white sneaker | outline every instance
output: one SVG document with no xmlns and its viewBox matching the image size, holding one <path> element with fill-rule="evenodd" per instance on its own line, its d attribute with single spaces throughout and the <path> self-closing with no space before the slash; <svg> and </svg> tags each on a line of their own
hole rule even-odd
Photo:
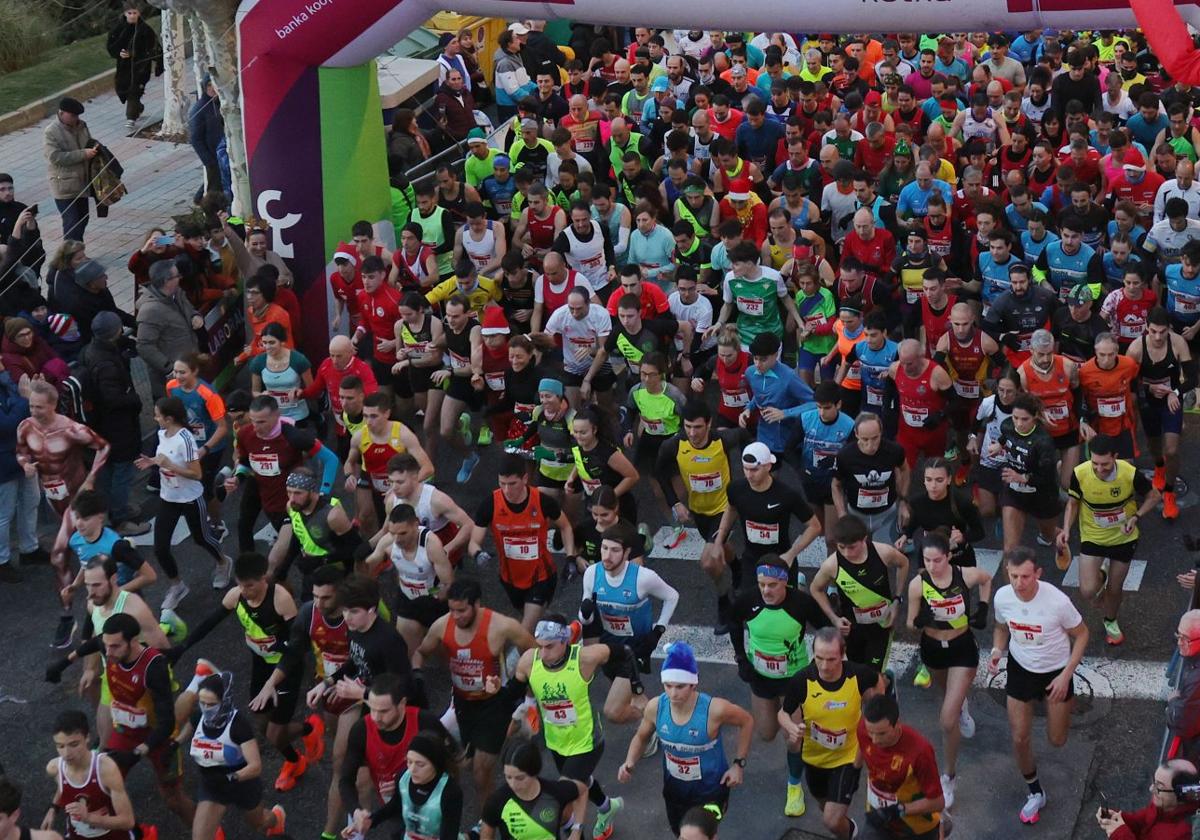
<svg viewBox="0 0 1200 840">
<path fill-rule="evenodd" d="M 969 711 L 968 701 L 965 698 L 960 712 L 959 723 L 960 732 L 963 738 L 970 739 L 973 737 L 976 731 L 976 723 L 971 715 Z"/>
<path fill-rule="evenodd" d="M 943 792 L 944 800 L 944 808 L 948 810 L 952 808 L 954 803 L 954 795 L 955 779 L 943 773 L 940 777 L 940 781 Z"/>
<path fill-rule="evenodd" d="M 222 563 L 215 565 L 212 573 L 211 580 L 212 588 L 216 590 L 224 590 L 229 587 L 232 573 L 232 561 L 226 557 Z"/>
<path fill-rule="evenodd" d="M 184 582 L 180 581 L 171 585 L 165 594 L 161 605 L 161 609 L 166 610 L 174 610 L 191 591 Z"/>
<path fill-rule="evenodd" d="M 1042 793 L 1032 793 L 1028 795 L 1026 802 L 1020 812 L 1020 819 L 1022 823 L 1031 824 L 1038 822 L 1041 808 L 1045 806 L 1047 799 L 1046 795 L 1043 791 Z"/>
</svg>

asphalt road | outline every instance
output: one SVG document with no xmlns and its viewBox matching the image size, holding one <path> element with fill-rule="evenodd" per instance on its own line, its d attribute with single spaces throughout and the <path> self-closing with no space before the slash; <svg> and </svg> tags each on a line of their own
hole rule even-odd
<svg viewBox="0 0 1200 840">
<path fill-rule="evenodd" d="M 1127 641 L 1119 649 L 1106 648 L 1096 609 L 1080 606 L 1093 632 L 1088 656 L 1116 662 L 1111 677 L 1096 676 L 1096 697 L 1085 684 L 1068 747 L 1054 751 L 1036 734 L 1041 774 L 1051 799 L 1038 826 L 1018 828 L 1016 813 L 1024 799 L 1024 787 L 1010 757 L 1001 690 L 978 687 L 971 702 L 980 730 L 963 748 L 955 809 L 956 836 L 986 839 L 1012 836 L 1089 838 L 1099 836 L 1093 817 L 1102 792 L 1111 807 L 1143 807 L 1162 736 L 1162 708 L 1155 681 L 1170 656 L 1174 626 L 1188 596 L 1174 583 L 1175 574 L 1193 565 L 1181 539 L 1194 525 L 1196 492 L 1180 498 L 1184 510 L 1178 522 L 1168 525 L 1152 514 L 1144 524 L 1140 558 L 1149 561 L 1137 592 L 1128 592 L 1121 618 Z M 26 823 L 38 821 L 54 788 L 42 770 L 53 753 L 50 728 L 58 711 L 82 705 L 73 688 L 77 672 L 69 672 L 61 685 L 46 685 L 40 675 L 54 654 L 48 646 L 56 615 L 53 579 L 49 567 L 27 568 L 24 583 L 0 587 L 0 631 L 5 642 L 0 674 L 0 760 L 25 789 Z M 746 837 L 825 837 L 810 798 L 808 815 L 796 821 L 783 817 L 783 747 L 779 742 L 754 745 L 744 787 L 732 795 L 730 832 Z M 704 643 L 701 688 L 748 705 L 749 693 L 706 628 L 715 621 L 715 603 L 707 582 L 692 559 L 658 559 L 651 563 L 683 596 L 674 621 L 688 637 Z M 661 806 L 658 758 L 641 764 L 632 783 L 620 787 L 614 779 L 633 728 L 607 728 L 607 752 L 598 776 L 609 791 L 626 797 L 627 814 L 617 820 L 617 837 L 668 838 L 670 834 Z M 286 794 L 267 793 L 267 802 L 281 802 L 288 811 L 289 835 L 314 838 L 320 833 L 328 778 L 328 759 Z M 191 624 L 216 607 L 218 596 L 209 586 L 210 561 L 187 542 L 175 548 L 192 593 L 178 611 Z M 245 674 L 247 653 L 237 622 L 229 620 L 182 660 L 178 671 L 187 676 L 197 654 Z M 469 513 L 495 485 L 496 448 L 491 448 L 466 486 L 451 482 L 459 463 L 442 457 L 438 467 L 439 482 Z M 190 833 L 161 806 L 146 768 L 136 768 L 128 781 L 140 821 L 156 822 L 166 837 L 186 837 Z M 937 701 L 934 693 L 911 687 L 912 663 L 900 677 L 903 717 L 921 729 L 940 749 L 936 725 Z M 644 481 L 637 488 L 640 515 L 654 527 L 667 520 Z M 488 606 L 509 610 L 492 566 L 479 572 Z M 438 663 L 430 668 L 433 703 L 440 712 L 447 698 L 445 672 Z M 554 608 L 573 613 L 578 604 L 580 585 L 576 582 L 560 586 Z M 1200 487 L 1197 452 L 1185 452 L 1183 474 Z M 253 836 L 246 826 L 230 814 L 224 824 L 229 838 Z M 265 748 L 265 779 L 273 780 L 281 763 L 277 754 Z M 1047 549 L 1042 549 L 1050 582 L 1062 580 Z M 156 606 L 165 588 L 159 583 L 148 595 Z M 479 806 L 468 790 L 468 812 L 473 820 Z M 234 682 L 243 705 L 247 687 L 245 679 Z M 601 676 L 593 700 L 607 689 Z M 657 691 L 657 678 L 647 680 L 648 691 Z M 46 511 L 45 534 L 54 528 Z M 998 547 L 993 537 L 983 547 Z"/>
</svg>

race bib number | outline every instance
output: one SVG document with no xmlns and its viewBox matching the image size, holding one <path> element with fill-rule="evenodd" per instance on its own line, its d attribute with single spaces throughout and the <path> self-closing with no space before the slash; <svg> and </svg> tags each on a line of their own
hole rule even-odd
<svg viewBox="0 0 1200 840">
<path fill-rule="evenodd" d="M 665 763 L 666 770 L 671 777 L 686 782 L 697 782 L 701 780 L 702 776 L 699 756 L 680 756 L 664 751 Z"/>
<path fill-rule="evenodd" d="M 414 599 L 430 595 L 432 591 L 428 582 L 421 579 L 413 579 L 401 577 L 399 579 L 400 587 L 405 596 L 410 599 Z"/>
<path fill-rule="evenodd" d="M 748 392 L 744 391 L 731 392 L 722 390 L 721 394 L 722 404 L 727 407 L 732 408 L 741 408 L 748 404 L 750 396 Z"/>
<path fill-rule="evenodd" d="M 244 636 L 246 644 L 253 653 L 265 659 L 275 653 L 273 649 L 276 643 L 275 636 L 257 637 Z"/>
<path fill-rule="evenodd" d="M 950 598 L 928 601 L 930 611 L 935 621 L 948 622 L 965 615 L 965 604 L 962 595 L 956 595 Z"/>
<path fill-rule="evenodd" d="M 387 477 L 371 476 L 371 482 L 375 491 L 386 495 L 390 488 L 390 482 Z"/>
<path fill-rule="evenodd" d="M 665 434 L 665 422 L 660 419 L 649 419 L 643 418 L 644 430 L 647 433 L 660 436 Z"/>
<path fill-rule="evenodd" d="M 1027 646 L 1039 647 L 1043 645 L 1044 641 L 1043 627 L 1039 625 L 1023 623 L 1012 621 L 1008 621 L 1011 636 L 1021 644 Z"/>
<path fill-rule="evenodd" d="M 823 313 L 819 313 L 815 315 L 804 317 L 803 320 L 806 328 L 810 330 L 823 326 L 828 322 L 827 316 Z"/>
<path fill-rule="evenodd" d="M 848 735 L 847 730 L 832 730 L 826 729 L 813 722 L 809 721 L 808 728 L 810 739 L 818 745 L 826 749 L 835 750 L 844 747 L 847 741 Z"/>
<path fill-rule="evenodd" d="M 756 650 L 753 657 L 753 664 L 755 669 L 760 675 L 771 678 L 785 677 L 787 675 L 788 663 L 786 654 L 773 655 Z"/>
<path fill-rule="evenodd" d="M 856 623 L 865 625 L 876 624 L 882 625 L 886 619 L 889 604 L 884 602 L 868 608 L 853 607 L 853 612 Z"/>
<path fill-rule="evenodd" d="M 282 391 L 268 390 L 267 393 L 276 399 L 280 407 L 284 407 L 294 405 L 295 401 L 291 391 Z"/>
<path fill-rule="evenodd" d="M 128 705 L 114 699 L 111 705 L 111 716 L 114 724 L 128 729 L 142 729 L 147 727 L 149 720 L 147 711 L 139 707 Z"/>
<path fill-rule="evenodd" d="M 981 387 L 978 381 L 956 380 L 954 382 L 954 390 L 959 397 L 966 399 L 978 399 L 981 394 Z"/>
<path fill-rule="evenodd" d="M 1068 419 L 1070 414 L 1069 404 L 1062 402 L 1049 403 L 1048 402 L 1044 404 L 1044 413 L 1048 420 L 1055 421 L 1064 421 Z"/>
<path fill-rule="evenodd" d="M 1200 298 L 1193 296 L 1175 292 L 1173 296 L 1175 303 L 1175 312 L 1183 314 L 1195 314 L 1200 312 Z"/>
<path fill-rule="evenodd" d="M 867 801 L 872 810 L 878 810 L 886 808 L 897 803 L 897 799 L 894 794 L 882 791 L 875 787 L 875 785 L 868 780 L 867 795 Z"/>
<path fill-rule="evenodd" d="M 65 481 L 60 479 L 43 479 L 42 485 L 46 498 L 52 501 L 65 501 L 68 497 L 68 489 Z"/>
<path fill-rule="evenodd" d="M 483 663 L 476 660 L 463 660 L 453 659 L 450 664 L 450 673 L 452 685 L 461 692 L 478 692 L 484 690 Z"/>
<path fill-rule="evenodd" d="M 905 289 L 906 301 L 908 305 L 915 305 L 920 301 L 922 294 L 921 290 Z"/>
<path fill-rule="evenodd" d="M 626 615 L 612 614 L 607 614 L 601 611 L 600 616 L 603 629 L 610 634 L 615 636 L 632 637 L 633 633 L 630 617 Z"/>
<path fill-rule="evenodd" d="M 868 405 L 883 406 L 883 401 L 884 393 L 882 390 L 868 386 L 866 389 L 866 401 Z"/>
<path fill-rule="evenodd" d="M 344 665 L 348 658 L 347 656 L 332 655 L 322 651 L 320 657 L 323 675 L 328 676 L 332 675 Z"/>
<path fill-rule="evenodd" d="M 736 306 L 739 312 L 752 317 L 760 317 L 765 313 L 764 301 L 762 298 L 738 296 L 736 299 Z"/>
<path fill-rule="evenodd" d="M 710 493 L 715 492 L 721 489 L 723 485 L 722 475 L 718 473 L 694 474 L 689 475 L 689 481 L 692 492 L 699 493 Z"/>
<path fill-rule="evenodd" d="M 452 369 L 456 370 L 468 368 L 470 365 L 470 360 L 451 351 L 449 354 L 450 364 Z"/>
<path fill-rule="evenodd" d="M 604 266 L 604 256 L 602 252 L 593 256 L 586 257 L 580 260 L 581 269 L 588 271 L 598 269 Z M 592 144 L 588 143 L 589 147 Z"/>
<path fill-rule="evenodd" d="M 505 390 L 506 383 L 504 372 L 485 373 L 485 381 L 489 389 L 496 392 L 501 392 Z"/>
<path fill-rule="evenodd" d="M 281 474 L 280 464 L 278 454 L 270 453 L 259 454 L 251 453 L 249 456 L 250 465 L 254 473 L 261 476 L 268 477 L 275 477 Z"/>
<path fill-rule="evenodd" d="M 1096 526 L 1101 528 L 1118 527 L 1126 520 L 1125 510 L 1123 508 L 1115 510 L 1093 510 L 1093 519 Z"/>
<path fill-rule="evenodd" d="M 747 541 L 752 544 L 773 546 L 779 543 L 780 525 L 772 523 L 762 523 L 746 520 L 745 527 Z"/>
<path fill-rule="evenodd" d="M 862 372 L 861 371 L 861 364 L 859 361 L 855 361 L 849 368 L 845 377 L 847 381 L 852 381 L 857 382 L 861 381 Z"/>
<path fill-rule="evenodd" d="M 538 537 L 520 537 L 504 536 L 503 541 L 503 547 L 505 558 L 516 561 L 534 561 L 540 558 Z"/>
<path fill-rule="evenodd" d="M 1145 327 L 1144 322 L 1131 323 L 1133 324 L 1121 323 L 1118 328 L 1118 335 L 1123 338 L 1132 339 L 1138 338 L 1143 334 Z"/>
<path fill-rule="evenodd" d="M 224 755 L 224 747 L 220 740 L 203 738 L 199 736 L 192 739 L 190 754 L 199 766 L 206 767 L 220 766 L 225 764 Z"/>
<path fill-rule="evenodd" d="M 556 700 L 542 703 L 543 717 L 546 723 L 555 726 L 571 726 L 577 724 L 577 713 L 572 700 Z"/>
<path fill-rule="evenodd" d="M 602 482 L 597 479 L 580 479 L 586 495 L 589 497 L 600 487 Z"/>
<path fill-rule="evenodd" d="M 923 428 L 929 416 L 929 410 L 926 408 L 907 408 L 902 408 L 902 414 L 905 424 L 911 427 L 918 428 Z"/>
<path fill-rule="evenodd" d="M 1124 415 L 1126 406 L 1126 401 L 1124 397 L 1102 397 L 1097 399 L 1097 413 L 1102 418 L 1118 418 Z"/>
<path fill-rule="evenodd" d="M 195 423 L 197 424 L 192 424 L 188 427 L 191 432 L 196 443 L 201 444 L 205 443 L 207 439 L 207 430 L 203 423 Z"/>
<path fill-rule="evenodd" d="M 889 491 L 887 488 L 875 489 L 859 487 L 857 501 L 857 507 L 860 509 L 877 509 L 887 507 L 889 495 Z"/>
</svg>

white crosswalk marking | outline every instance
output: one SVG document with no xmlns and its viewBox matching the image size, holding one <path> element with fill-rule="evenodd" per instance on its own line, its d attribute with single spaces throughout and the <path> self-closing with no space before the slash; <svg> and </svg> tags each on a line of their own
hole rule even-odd
<svg viewBox="0 0 1200 840">
<path fill-rule="evenodd" d="M 1076 673 L 1090 684 L 1092 696 L 1110 699 L 1164 700 L 1166 696 L 1166 662 L 1123 660 L 1094 657 L 1086 657 Z M 726 665 L 735 665 L 733 649 L 727 636 L 714 637 L 711 626 L 671 625 L 653 657 L 662 659 L 666 646 L 675 641 L 683 641 L 691 645 L 698 661 Z M 889 668 L 901 679 L 918 661 L 917 645 L 909 642 L 896 642 L 892 645 Z M 992 678 L 987 669 L 987 657 L 986 641 L 981 652 L 980 669 L 975 682 L 976 687 L 986 687 Z"/>
</svg>

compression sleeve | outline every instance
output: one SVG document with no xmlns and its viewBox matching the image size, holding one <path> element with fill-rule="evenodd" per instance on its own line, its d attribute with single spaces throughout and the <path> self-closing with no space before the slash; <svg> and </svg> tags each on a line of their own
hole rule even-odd
<svg viewBox="0 0 1200 840">
<path fill-rule="evenodd" d="M 147 666 L 145 672 L 145 686 L 152 699 L 155 717 L 155 725 L 145 742 L 146 746 L 151 750 L 170 739 L 175 726 L 174 707 L 170 676 L 166 657 L 156 656 Z"/>
<path fill-rule="evenodd" d="M 637 586 L 639 598 L 653 597 L 658 599 L 662 602 L 662 606 L 657 624 L 664 627 L 668 626 L 679 601 L 679 592 L 654 571 L 643 567 L 639 573 Z"/>
<path fill-rule="evenodd" d="M 220 605 L 192 629 L 186 640 L 173 647 L 173 654 L 176 659 L 211 632 L 233 611 Z"/>
<path fill-rule="evenodd" d="M 679 501 L 674 485 L 673 478 L 679 473 L 677 459 L 679 438 L 673 437 L 660 446 L 656 458 L 655 479 L 661 488 L 669 509 Z"/>
<path fill-rule="evenodd" d="M 308 630 L 311 624 L 314 602 L 310 600 L 302 605 L 296 617 L 291 623 L 286 646 L 282 652 L 282 658 L 276 667 L 286 675 L 297 673 L 295 669 L 303 667 L 305 652 L 309 647 L 311 642 Z"/>
<path fill-rule="evenodd" d="M 320 494 L 329 496 L 337 476 L 339 464 L 336 454 L 329 448 L 318 442 L 308 454 L 317 460 L 321 468 L 321 479 Z"/>
<path fill-rule="evenodd" d="M 356 784 L 359 770 L 366 765 L 366 734 L 365 721 L 361 718 L 351 728 L 347 738 L 346 750 L 338 780 L 338 788 L 344 808 L 351 814 L 361 807 Z M 398 795 L 393 801 L 400 800 Z"/>
</svg>

